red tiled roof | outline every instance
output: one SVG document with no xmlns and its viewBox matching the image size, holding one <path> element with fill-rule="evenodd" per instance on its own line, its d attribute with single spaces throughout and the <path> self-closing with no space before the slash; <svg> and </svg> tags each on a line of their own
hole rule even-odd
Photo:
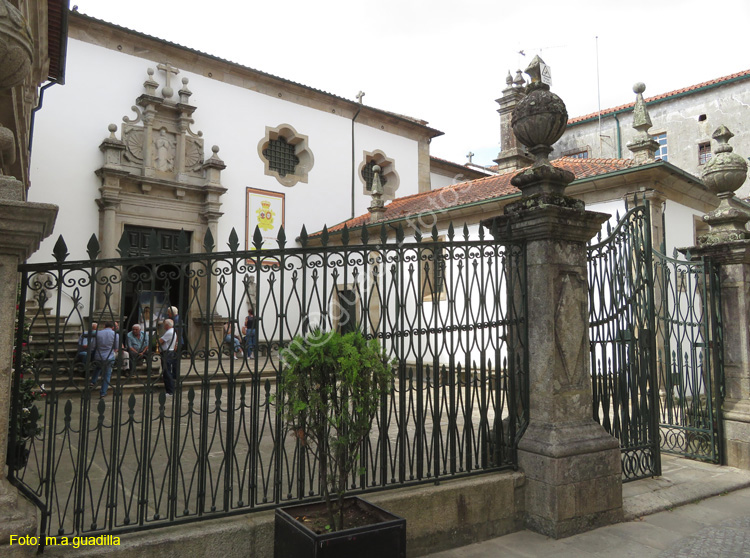
<svg viewBox="0 0 750 558">
<path fill-rule="evenodd" d="M 390 202 L 378 222 L 397 220 L 429 213 L 439 213 L 478 202 L 486 202 L 520 192 L 510 183 L 515 171 L 503 174 L 477 179 L 448 186 L 435 190 L 397 198 Z M 587 159 L 564 157 L 554 160 L 553 165 L 573 172 L 577 180 L 619 171 L 634 166 L 633 159 Z M 342 230 L 345 225 L 350 229 L 371 223 L 369 212 L 331 227 L 327 231 L 334 232 Z M 309 236 L 318 236 L 320 231 Z"/>
<path fill-rule="evenodd" d="M 722 84 L 731 81 L 750 78 L 750 69 L 740 72 L 676 90 L 646 98 L 645 100 L 647 104 L 666 100 L 673 97 L 700 90 L 704 88 Z M 615 107 L 602 110 L 601 113 L 597 112 L 569 119 L 568 125 L 572 125 L 596 118 L 601 114 L 603 116 L 622 111 L 633 109 L 635 102 L 626 104 Z"/>
</svg>

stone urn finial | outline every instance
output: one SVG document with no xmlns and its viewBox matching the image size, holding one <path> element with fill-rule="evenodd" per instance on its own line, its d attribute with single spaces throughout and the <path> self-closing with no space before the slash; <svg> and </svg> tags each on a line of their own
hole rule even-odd
<svg viewBox="0 0 750 558">
<path fill-rule="evenodd" d="M 747 176 L 748 165 L 743 157 L 733 152 L 733 147 L 727 143 L 734 136 L 726 126 L 722 125 L 711 135 L 718 143 L 713 156 L 706 164 L 702 173 L 702 178 L 705 185 L 719 197 L 720 203 L 716 209 L 702 218 L 710 225 L 709 234 L 699 237 L 699 244 L 705 245 L 745 239 L 750 236 L 745 226 L 750 220 L 750 215 L 744 207 L 735 202 L 734 193 L 744 182 Z"/>
<path fill-rule="evenodd" d="M 0 87 L 7 88 L 19 85 L 27 76 L 31 67 L 33 42 L 29 26 L 21 12 L 6 0 L 0 0 Z"/>
<path fill-rule="evenodd" d="M 518 141 L 527 147 L 535 159 L 531 168 L 516 175 L 510 183 L 522 190 L 524 196 L 540 193 L 562 195 L 565 188 L 575 177 L 571 172 L 552 166 L 547 158 L 552 151 L 552 146 L 564 133 L 568 119 L 567 111 L 564 103 L 560 97 L 550 91 L 550 86 L 542 81 L 542 72 L 546 65 L 537 54 L 525 71 L 531 79 L 531 83 L 526 87 L 526 95 L 517 105 L 512 115 L 511 126 Z"/>
<path fill-rule="evenodd" d="M 726 126 L 722 125 L 712 134 L 713 139 L 718 143 L 713 156 L 705 165 L 702 174 L 702 178 L 707 187 L 720 196 L 726 193 L 732 194 L 743 184 L 747 176 L 747 163 L 743 157 L 733 152 L 733 147 L 727 143 L 734 135 Z"/>
<path fill-rule="evenodd" d="M 541 68 L 544 63 L 537 54 L 525 71 L 531 79 L 531 83 L 527 87 L 527 96 L 520 101 L 513 114 L 511 124 L 514 132 L 519 141 L 527 146 L 536 159 L 535 166 L 548 162 L 548 156 L 552 151 L 552 145 L 563 135 L 568 119 L 568 114 L 564 103 L 560 97 L 550 91 L 549 86 L 541 81 Z"/>
</svg>

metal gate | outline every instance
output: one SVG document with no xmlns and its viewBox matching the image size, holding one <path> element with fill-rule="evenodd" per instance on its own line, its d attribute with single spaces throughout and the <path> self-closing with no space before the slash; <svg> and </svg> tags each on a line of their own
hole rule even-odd
<svg viewBox="0 0 750 558">
<path fill-rule="evenodd" d="M 692 261 L 688 253 L 687 259 L 665 257 L 663 246 L 661 251 L 653 251 L 655 291 L 656 339 L 659 388 L 659 422 L 662 451 L 696 459 L 718 463 L 721 455 L 720 413 L 723 396 L 723 365 L 722 332 L 718 270 L 710 261 L 701 259 Z"/>
<path fill-rule="evenodd" d="M 619 440 L 622 452 L 623 480 L 627 481 L 661 474 L 660 451 L 712 462 L 721 461 L 720 411 L 723 394 L 723 355 L 718 268 L 705 259 L 668 257 L 652 247 L 649 202 L 629 210 L 603 240 L 601 236 L 588 247 L 590 346 L 594 419 Z"/>
<path fill-rule="evenodd" d="M 590 363 L 592 376 L 594 419 L 621 442 L 623 480 L 632 480 L 661 474 L 657 417 L 658 413 L 656 358 L 654 339 L 654 291 L 649 209 L 647 202 L 627 212 L 605 239 L 598 238 L 588 249 Z"/>
</svg>

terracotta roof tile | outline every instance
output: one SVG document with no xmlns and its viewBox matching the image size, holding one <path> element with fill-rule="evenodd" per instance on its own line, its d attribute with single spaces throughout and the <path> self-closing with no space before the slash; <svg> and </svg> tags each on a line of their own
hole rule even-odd
<svg viewBox="0 0 750 558">
<path fill-rule="evenodd" d="M 717 85 L 734 80 L 750 78 L 750 70 L 739 72 L 733 74 L 665 93 L 646 98 L 645 100 L 647 104 L 666 100 L 672 97 L 699 90 L 711 86 Z M 635 102 L 634 102 L 602 110 L 601 113 L 597 112 L 569 119 L 568 125 L 577 124 L 592 119 L 597 118 L 600 114 L 603 116 L 634 108 Z"/>
<path fill-rule="evenodd" d="M 510 183 L 515 171 L 503 174 L 477 179 L 448 186 L 435 190 L 397 198 L 390 202 L 378 222 L 397 220 L 433 212 L 438 213 L 474 203 L 487 201 L 518 193 L 518 189 Z M 563 157 L 552 161 L 554 165 L 573 172 L 577 180 L 618 171 L 634 166 L 633 159 L 587 159 Z M 370 214 L 367 213 L 328 228 L 329 233 L 342 230 L 345 225 L 350 229 L 370 223 Z M 321 234 L 316 231 L 311 237 Z"/>
</svg>

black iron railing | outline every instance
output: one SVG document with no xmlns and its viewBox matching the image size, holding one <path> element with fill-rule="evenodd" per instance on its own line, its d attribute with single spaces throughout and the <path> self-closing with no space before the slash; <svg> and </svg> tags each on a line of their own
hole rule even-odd
<svg viewBox="0 0 750 558">
<path fill-rule="evenodd" d="M 135 254 L 124 234 L 118 249 L 123 258 L 99 259 L 99 242 L 92 236 L 86 260 L 69 261 L 63 238 L 57 242 L 52 263 L 23 265 L 19 319 L 29 321 L 31 337 L 18 328 L 13 398 L 18 402 L 21 375 L 44 393 L 31 416 L 17 403 L 12 410 L 16 422 L 32 416 L 34 434 L 11 434 L 10 477 L 42 509 L 41 533 L 56 536 L 122 532 L 263 509 L 318 496 L 317 465 L 305 446 L 288 432 L 277 410 L 276 384 L 283 365 L 278 352 L 295 336 L 313 328 L 355 330 L 379 340 L 396 367 L 394 379 L 361 452 L 361 472 L 349 484 L 353 491 L 365 492 L 516 466 L 516 442 L 528 421 L 528 379 L 526 371 L 525 264 L 522 246 L 504 246 L 465 227 L 459 237 L 451 227 L 444 238 L 437 234 L 405 240 L 402 228 L 390 242 L 383 226 L 378 240 L 371 240 L 363 227 L 355 244 L 345 229 L 334 246 L 325 229 L 314 245 L 303 229 L 298 246 L 289 247 L 282 228 L 274 248 L 267 247 L 256 229 L 252 250 L 242 252 L 233 230 L 226 251 L 217 252 L 209 231 L 201 253 L 188 253 L 188 238 L 181 234 L 171 253 L 159 253 L 155 232 L 148 253 Z M 143 359 L 114 359 L 110 391 L 100 400 L 101 386 L 89 386 L 98 366 L 89 349 L 78 352 L 79 339 L 94 323 L 113 322 L 123 336 L 137 322 L 152 339 Z M 179 342 L 175 396 L 167 396 L 161 377 L 165 367 L 153 340 L 163 334 L 164 321 L 175 309 Z M 255 333 L 240 340 L 238 352 L 232 335 L 246 327 Z"/>
</svg>

